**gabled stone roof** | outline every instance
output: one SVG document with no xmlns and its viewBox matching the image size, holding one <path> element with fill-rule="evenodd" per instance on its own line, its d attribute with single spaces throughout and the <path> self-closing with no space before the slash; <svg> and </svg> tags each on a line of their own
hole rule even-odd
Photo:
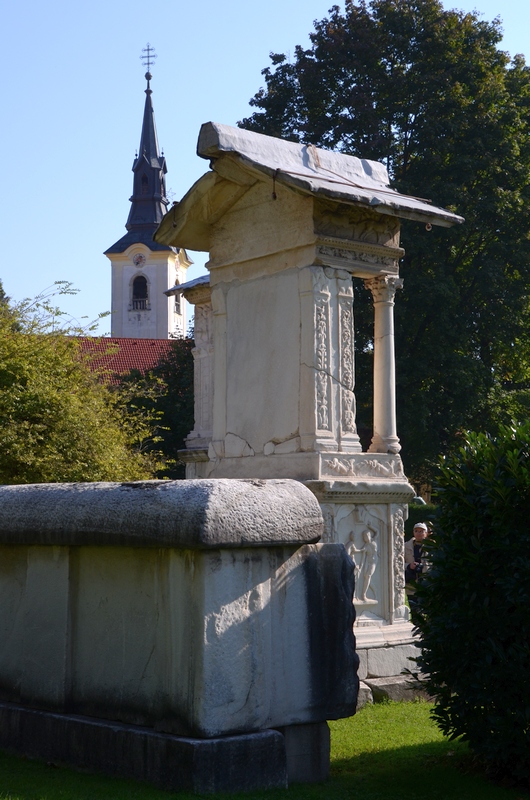
<svg viewBox="0 0 530 800">
<path fill-rule="evenodd" d="M 252 182 L 270 180 L 272 184 L 281 183 L 300 193 L 342 204 L 364 207 L 376 213 L 447 227 L 463 222 L 463 218 L 424 199 L 402 194 L 389 187 L 389 177 L 385 166 L 381 163 L 264 135 L 210 122 L 202 125 L 197 146 L 198 155 L 209 160 L 213 171 L 206 174 L 195 183 L 179 204 L 174 204 L 161 223 L 154 237 L 159 244 L 184 246 L 199 250 L 208 249 L 208 227 L 216 222 L 222 212 L 212 210 L 230 206 Z"/>
</svg>

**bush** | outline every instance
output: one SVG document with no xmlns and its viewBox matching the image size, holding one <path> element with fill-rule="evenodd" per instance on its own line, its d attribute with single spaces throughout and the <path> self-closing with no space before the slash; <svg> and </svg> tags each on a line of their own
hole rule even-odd
<svg viewBox="0 0 530 800">
<path fill-rule="evenodd" d="M 470 434 L 460 452 L 442 462 L 436 493 L 440 504 L 436 524 L 436 540 L 428 544 L 433 567 L 418 591 L 421 607 L 420 628 L 423 641 L 420 668 L 429 675 L 426 688 L 435 696 L 434 717 L 442 731 L 453 738 L 461 735 L 493 774 L 530 785 L 530 695 L 527 684 L 530 665 L 530 424 L 503 429 L 495 439 L 482 434 Z"/>
<path fill-rule="evenodd" d="M 82 356 L 77 335 L 82 332 L 63 323 L 60 311 L 48 302 L 57 294 L 70 293 L 69 285 L 12 305 L 2 295 L 0 283 L 0 484 L 67 481 L 138 480 L 151 478 L 160 467 L 161 455 L 154 449 L 148 449 L 155 435 L 156 415 L 128 407 L 127 398 L 100 379 Z"/>
</svg>

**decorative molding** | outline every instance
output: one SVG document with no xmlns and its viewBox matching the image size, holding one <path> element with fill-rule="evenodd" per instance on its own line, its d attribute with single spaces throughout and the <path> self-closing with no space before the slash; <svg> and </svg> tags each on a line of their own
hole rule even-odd
<svg viewBox="0 0 530 800">
<path fill-rule="evenodd" d="M 405 251 L 399 247 L 394 247 L 335 237 L 323 237 L 319 236 L 316 243 L 316 256 L 324 263 L 343 268 L 368 267 L 370 271 L 377 270 L 389 271 L 397 273 L 399 268 L 399 259 L 403 257 Z"/>
<path fill-rule="evenodd" d="M 404 513 L 402 508 L 398 507 L 393 517 L 393 572 L 394 594 L 394 610 L 405 604 L 404 554 Z"/>
<path fill-rule="evenodd" d="M 330 361 L 329 350 L 330 340 L 329 329 L 330 325 L 329 318 L 329 311 L 330 289 L 323 269 L 313 270 L 315 310 L 315 361 L 316 373 L 315 377 L 316 389 L 316 406 L 317 430 L 331 431 L 330 406 Z"/>
<path fill-rule="evenodd" d="M 324 471 L 337 475 L 352 477 L 363 478 L 399 479 L 405 480 L 402 463 L 400 458 L 393 458 L 384 460 L 371 458 L 360 458 L 356 456 L 349 457 L 343 456 L 340 457 L 336 456 L 331 459 L 323 459 Z"/>
<path fill-rule="evenodd" d="M 341 394 L 341 425 L 343 433 L 357 433 L 356 424 L 356 404 L 354 392 L 354 344 L 353 311 L 352 301 L 347 298 L 339 298 L 340 320 L 340 372 Z"/>
</svg>

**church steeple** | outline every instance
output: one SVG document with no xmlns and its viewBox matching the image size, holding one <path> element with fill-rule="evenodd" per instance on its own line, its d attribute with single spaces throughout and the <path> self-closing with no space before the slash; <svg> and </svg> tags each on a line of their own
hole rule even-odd
<svg viewBox="0 0 530 800">
<path fill-rule="evenodd" d="M 169 202 L 166 196 L 165 176 L 167 172 L 166 159 L 160 152 L 158 144 L 150 84 L 152 77 L 149 68 L 155 56 L 149 44 L 145 50 L 148 54 L 142 57 L 147 61 L 148 70 L 145 75 L 147 85 L 140 144 L 132 166 L 133 176 L 133 193 L 130 198 L 131 206 L 126 225 L 128 233 L 104 253 L 106 254 L 122 252 L 132 244 L 142 242 L 152 250 L 166 250 L 171 248 L 159 245 L 153 241 L 152 236 L 166 212 Z"/>
<path fill-rule="evenodd" d="M 147 81 L 146 96 L 139 149 L 133 163 L 133 192 L 130 198 L 131 206 L 126 225 L 127 233 L 104 252 L 111 262 L 112 276 L 112 304 L 111 333 L 113 337 L 166 339 L 184 335 L 186 330 L 185 307 L 180 301 L 180 294 L 168 296 L 164 293 L 175 285 L 185 282 L 187 268 L 191 263 L 184 249 L 159 244 L 153 240 L 153 235 L 167 210 L 168 203 L 165 184 L 166 159 L 159 149 L 153 110 L 150 67 L 156 56 L 148 43 L 141 57 L 147 70 L 145 77 Z"/>
<path fill-rule="evenodd" d="M 139 230 L 148 230 L 152 234 L 166 212 L 168 204 L 165 186 L 165 176 L 167 169 L 165 157 L 160 154 L 158 143 L 153 109 L 151 97 L 153 92 L 150 87 L 151 73 L 147 72 L 145 76 L 147 82 L 146 97 L 139 150 L 132 167 L 134 175 L 133 184 L 133 194 L 130 199 L 132 204 L 126 226 L 128 231 Z"/>
</svg>

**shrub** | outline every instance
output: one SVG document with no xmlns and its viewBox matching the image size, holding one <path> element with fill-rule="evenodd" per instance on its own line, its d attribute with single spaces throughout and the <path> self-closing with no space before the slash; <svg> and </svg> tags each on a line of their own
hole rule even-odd
<svg viewBox="0 0 530 800">
<path fill-rule="evenodd" d="M 470 434 L 459 452 L 442 463 L 437 488 L 439 507 L 436 524 L 436 540 L 427 545 L 432 562 L 431 571 L 419 590 L 421 613 L 419 625 L 423 641 L 420 668 L 429 675 L 426 686 L 435 698 L 433 715 L 442 731 L 452 738 L 462 736 L 491 772 L 530 785 L 530 694 L 527 683 L 530 667 L 530 424 L 516 427 L 502 429 L 496 439 L 482 434 Z"/>
</svg>

